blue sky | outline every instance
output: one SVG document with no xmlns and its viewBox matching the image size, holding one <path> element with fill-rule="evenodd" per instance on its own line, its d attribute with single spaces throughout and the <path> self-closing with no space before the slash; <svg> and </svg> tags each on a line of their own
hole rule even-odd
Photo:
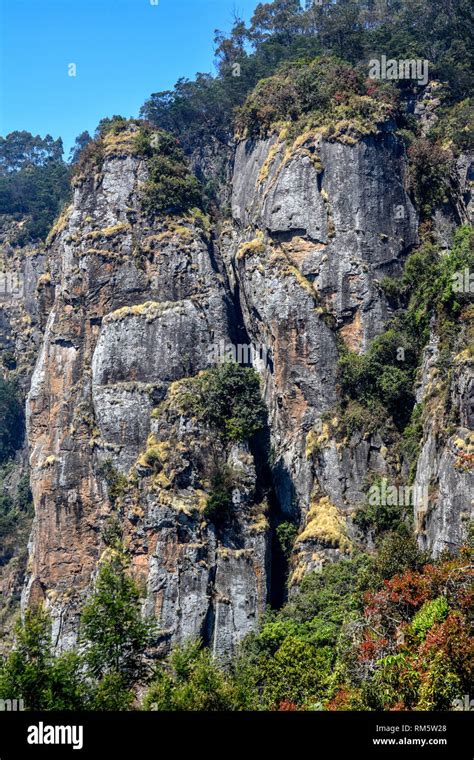
<svg viewBox="0 0 474 760">
<path fill-rule="evenodd" d="M 154 5 L 155 0 L 0 0 L 0 135 L 23 129 L 37 134 L 63 138 L 66 157 L 77 135 L 86 129 L 92 133 L 101 117 L 114 115 L 137 116 L 140 106 L 151 93 L 170 88 L 180 76 L 192 78 L 197 71 L 213 71 L 213 38 L 215 29 L 230 30 L 235 10 L 246 19 L 250 17 L 259 0 L 160 0 Z M 68 65 L 76 64 L 76 77 L 68 76 Z"/>
</svg>

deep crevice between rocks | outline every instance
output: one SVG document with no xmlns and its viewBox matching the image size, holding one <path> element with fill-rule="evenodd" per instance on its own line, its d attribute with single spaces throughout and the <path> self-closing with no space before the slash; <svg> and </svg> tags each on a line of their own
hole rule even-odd
<svg viewBox="0 0 474 760">
<path fill-rule="evenodd" d="M 276 529 L 280 523 L 288 519 L 285 514 L 277 495 L 274 480 L 274 472 L 270 464 L 271 448 L 270 429 L 268 423 L 263 430 L 250 441 L 250 449 L 254 460 L 256 471 L 256 487 L 255 500 L 257 504 L 266 499 L 269 506 L 269 516 L 270 534 L 268 544 L 267 569 L 267 600 L 272 608 L 279 609 L 287 599 L 287 581 L 289 569 L 288 559 L 284 554 L 279 543 Z M 251 343 L 245 324 L 240 298 L 240 288 L 237 276 L 235 290 L 232 295 L 235 315 L 234 333 L 238 342 L 247 345 Z"/>
</svg>

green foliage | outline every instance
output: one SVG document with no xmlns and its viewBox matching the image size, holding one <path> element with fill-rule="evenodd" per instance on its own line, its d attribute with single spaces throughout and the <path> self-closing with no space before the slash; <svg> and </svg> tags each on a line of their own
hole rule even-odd
<svg viewBox="0 0 474 760">
<path fill-rule="evenodd" d="M 408 532 L 385 535 L 374 559 L 364 554 L 323 567 L 322 572 L 307 574 L 281 611 L 268 613 L 257 631 L 246 638 L 233 662 L 222 664 L 197 640 L 175 648 L 156 668 L 142 703 L 145 710 L 178 711 L 359 709 L 366 710 L 410 709 L 425 710 L 451 709 L 453 700 L 467 692 L 473 672 L 473 649 L 467 617 L 471 606 L 469 548 L 458 558 L 443 559 L 427 566 Z M 136 685 L 143 682 L 141 667 L 137 668 L 135 656 L 145 640 L 136 628 L 136 593 L 124 592 L 116 583 L 124 574 L 124 561 L 116 550 L 104 563 L 114 566 L 112 583 L 105 577 L 106 595 L 101 587 L 87 605 L 92 612 L 87 622 L 91 638 L 83 652 L 52 656 L 49 616 L 42 608 L 27 611 L 24 624 L 18 624 L 15 650 L 0 666 L 0 699 L 24 698 L 28 709 L 49 710 L 130 710 L 137 706 Z M 98 646 L 91 661 L 91 644 Z M 118 631 L 120 653 L 113 630 Z"/>
<path fill-rule="evenodd" d="M 447 202 L 449 197 L 450 185 L 451 164 L 452 158 L 450 154 L 438 145 L 423 137 L 422 137 L 412 142 L 408 150 L 409 167 L 408 174 L 408 188 L 413 198 L 416 207 L 420 210 L 422 218 L 429 218 L 437 206 Z"/>
<path fill-rule="evenodd" d="M 63 148 L 61 140 L 54 141 L 48 134 L 44 139 L 26 132 L 13 132 L 5 138 L 0 138 L 0 215 L 4 215 L 6 220 L 25 222 L 15 232 L 15 242 L 20 245 L 33 241 L 45 238 L 50 227 L 69 196 L 69 169 L 62 159 Z"/>
<path fill-rule="evenodd" d="M 383 581 L 391 578 L 408 570 L 414 570 L 418 571 L 428 560 L 427 554 L 422 552 L 418 547 L 416 539 L 406 523 L 401 523 L 396 531 L 385 533 L 378 542 L 377 551 L 374 561 L 374 572 L 376 577 Z"/>
<path fill-rule="evenodd" d="M 92 174 L 101 170 L 106 153 L 108 136 L 117 137 L 133 128 L 138 129 L 141 123 L 139 120 L 130 119 L 117 115 L 110 118 L 103 118 L 99 123 L 92 139 L 87 131 L 82 133 L 76 138 L 76 144 L 71 151 L 71 161 L 72 165 L 71 178 L 74 184 L 88 174 Z"/>
<path fill-rule="evenodd" d="M 414 634 L 417 638 L 424 639 L 427 633 L 435 623 L 439 623 L 446 619 L 449 611 L 449 604 L 444 596 L 440 596 L 435 599 L 426 602 L 415 615 L 412 620 L 410 626 L 410 633 Z"/>
<path fill-rule="evenodd" d="M 284 557 L 288 560 L 292 552 L 295 541 L 298 534 L 298 526 L 294 523 L 285 521 L 280 523 L 276 528 L 276 535 L 279 546 Z"/>
<path fill-rule="evenodd" d="M 438 331 L 443 338 L 453 320 L 459 316 L 463 307 L 469 303 L 469 293 L 456 289 L 456 276 L 466 269 L 472 269 L 474 265 L 474 230 L 469 225 L 463 225 L 455 231 L 452 249 L 447 253 L 441 253 L 436 246 L 426 243 L 412 253 L 407 259 L 402 277 L 399 281 L 384 281 L 393 292 L 397 289 L 398 305 L 407 309 L 402 321 L 402 327 L 406 335 L 406 339 L 411 341 L 418 354 L 427 342 L 431 317 L 436 316 Z"/>
<path fill-rule="evenodd" d="M 432 130 L 430 136 L 451 148 L 455 153 L 471 151 L 474 143 L 474 108 L 471 99 L 468 98 L 446 109 L 441 113 L 438 121 Z"/>
<path fill-rule="evenodd" d="M 469 293 L 456 287 L 457 278 L 466 271 L 474 269 L 474 233 L 471 227 L 463 226 L 456 230 L 452 250 L 443 256 L 434 245 L 428 243 L 413 252 L 407 259 L 402 277 L 398 281 L 387 277 L 382 283 L 384 290 L 402 311 L 395 316 L 386 332 L 374 340 L 366 354 L 360 356 L 343 346 L 339 363 L 339 376 L 343 396 L 342 419 L 349 433 L 357 429 L 369 431 L 385 416 L 383 410 L 392 417 L 398 428 L 403 431 L 402 450 L 410 464 L 412 477 L 422 433 L 422 409 L 414 405 L 414 382 L 423 349 L 429 337 L 431 318 L 436 317 L 437 331 L 441 338 L 441 345 L 452 346 L 453 332 L 456 333 L 455 320 L 469 301 Z M 369 416 L 372 412 L 374 419 L 371 428 Z"/>
<path fill-rule="evenodd" d="M 381 404 L 401 427 L 410 416 L 414 399 L 413 392 L 414 372 L 416 365 L 416 355 L 404 335 L 394 329 L 390 329 L 373 341 L 367 353 L 363 355 L 355 354 L 344 347 L 339 363 L 340 380 L 342 391 L 348 399 L 352 399 L 369 408 L 375 402 Z"/>
<path fill-rule="evenodd" d="M 359 665 L 341 672 L 340 691 L 328 705 L 329 709 L 337 709 L 347 689 L 357 693 L 364 709 L 387 710 L 452 710 L 453 702 L 467 692 L 473 675 L 474 651 L 469 622 L 472 605 L 472 552 L 466 547 L 458 557 L 445 557 L 434 563 L 420 566 L 419 557 L 415 558 L 414 569 L 406 568 L 401 573 L 383 581 L 375 579 L 375 588 L 366 594 L 363 619 L 348 648 L 348 660 Z M 385 567 L 389 572 L 396 562 L 395 556 Z M 395 543 L 390 550 L 395 553 L 401 547 Z"/>
<path fill-rule="evenodd" d="M 127 561 L 120 546 L 115 541 L 115 548 L 108 550 L 107 555 L 102 561 L 94 591 L 84 607 L 81 622 L 81 646 L 79 651 L 55 655 L 52 650 L 50 617 L 43 607 L 27 610 L 24 621 L 17 624 L 14 650 L 0 665 L 0 699 L 23 699 L 27 710 L 131 710 L 136 701 L 135 688 L 146 679 L 149 672 L 144 660 L 145 651 L 152 643 L 154 625 L 141 618 L 139 589 L 127 572 Z"/>
<path fill-rule="evenodd" d="M 244 642 L 238 655 L 229 666 L 223 666 L 212 659 L 209 650 L 202 648 L 200 642 L 188 642 L 185 646 L 177 647 L 159 668 L 144 701 L 144 709 L 169 710 L 316 709 L 333 692 L 334 668 L 337 661 L 338 640 L 344 625 L 363 611 L 363 591 L 368 588 L 372 566 L 369 557 L 359 555 L 353 559 L 325 567 L 322 573 L 312 573 L 306 577 L 292 600 L 281 611 L 268 614 L 259 632 L 249 635 Z"/>
<path fill-rule="evenodd" d="M 101 533 L 102 540 L 105 546 L 109 548 L 120 550 L 122 542 L 123 533 L 119 519 L 109 519 L 106 523 Z"/>
<path fill-rule="evenodd" d="M 30 610 L 26 611 L 24 624 L 19 623 L 16 628 L 16 647 L 2 667 L 0 675 L 0 692 L 3 698 L 22 698 L 29 709 L 40 709 L 44 706 L 45 696 L 48 689 L 49 675 L 51 664 L 51 643 L 49 615 L 41 608 L 35 612 Z"/>
<path fill-rule="evenodd" d="M 17 363 L 14 350 L 3 350 L 1 356 L 1 360 L 5 368 L 10 371 L 16 369 Z"/>
<path fill-rule="evenodd" d="M 74 163 L 71 172 L 71 178 L 73 182 L 79 177 L 84 176 L 85 172 L 96 172 L 100 170 L 103 164 L 104 158 L 104 150 L 102 141 L 100 137 L 96 136 L 95 138 L 88 141 L 74 158 Z"/>
<path fill-rule="evenodd" d="M 94 682 L 90 692 L 90 701 L 88 705 L 89 709 L 101 712 L 110 711 L 114 712 L 119 711 L 130 711 L 133 707 L 136 698 L 134 692 L 129 686 L 128 679 L 124 679 L 120 673 L 112 671 L 103 675 L 98 681 Z"/>
<path fill-rule="evenodd" d="M 314 623 L 316 618 L 324 622 L 339 627 L 351 614 L 360 610 L 362 606 L 362 593 L 368 586 L 372 564 L 371 558 L 364 554 L 357 554 L 351 559 L 329 564 L 324 566 L 322 572 L 313 572 L 304 577 L 299 587 L 298 592 L 287 604 L 280 613 L 283 618 L 291 618 L 300 623 Z"/>
<path fill-rule="evenodd" d="M 45 239 L 52 224 L 69 197 L 69 169 L 61 162 L 56 162 L 39 167 L 30 166 L 6 177 L 0 178 L 0 214 L 17 221 L 26 221 L 16 234 L 15 241 L 18 245 L 24 245 L 29 242 Z"/>
<path fill-rule="evenodd" d="M 433 656 L 419 689 L 419 700 L 417 705 L 417 709 L 427 711 L 452 709 L 453 701 L 460 698 L 463 693 L 463 689 L 461 680 L 458 676 L 451 668 L 451 664 L 445 654 L 441 652 Z"/>
<path fill-rule="evenodd" d="M 102 118 L 98 125 L 95 134 L 95 138 L 100 137 L 102 138 L 109 134 L 116 135 L 129 129 L 132 124 L 138 125 L 139 124 L 138 120 L 128 119 L 125 117 L 118 115 L 113 115 L 115 116 Z"/>
<path fill-rule="evenodd" d="M 17 523 L 17 514 L 13 500 L 10 495 L 2 490 L 0 494 L 0 538 L 3 539 L 11 534 Z"/>
<path fill-rule="evenodd" d="M 111 502 L 114 506 L 116 505 L 118 500 L 124 495 L 128 486 L 128 479 L 124 474 L 117 471 L 111 460 L 107 460 L 101 464 L 98 471 L 99 475 L 103 477 L 107 485 L 108 495 Z"/>
<path fill-rule="evenodd" d="M 78 710 L 83 706 L 87 690 L 80 673 L 80 657 L 74 653 L 68 653 L 53 658 L 50 630 L 51 626 L 49 614 L 41 607 L 35 610 L 27 609 L 23 623 L 19 622 L 16 628 L 16 647 L 0 667 L 0 699 L 23 699 L 27 710 Z"/>
<path fill-rule="evenodd" d="M 274 2 L 259 3 L 249 24 L 237 18 L 229 35 L 216 33 L 217 76 L 199 73 L 193 81 L 180 79 L 172 90 L 154 93 L 144 105 L 141 113 L 144 118 L 178 136 L 186 151 L 191 151 L 197 142 L 220 142 L 227 145 L 231 134 L 235 109 L 243 104 L 257 83 L 274 75 L 279 65 L 285 62 L 307 61 L 318 56 L 338 56 L 366 73 L 368 60 L 383 53 L 390 59 L 429 59 L 430 75 L 448 83 L 448 91 L 451 102 L 462 101 L 472 92 L 472 74 L 473 54 L 468 42 L 473 32 L 469 0 L 442 0 L 442 7 L 427 0 L 411 0 L 374 6 L 373 0 L 335 0 L 330 3 L 309 3 L 306 11 L 298 0 L 274 0 Z M 294 107 L 294 93 L 284 84 L 275 82 L 275 87 L 262 86 L 256 97 L 265 118 L 273 111 L 283 112 L 283 104 Z M 314 88 L 302 81 L 303 96 L 309 100 L 318 97 L 318 107 L 322 106 L 317 81 Z M 402 80 L 395 85 L 402 91 L 412 87 L 412 83 Z M 264 91 L 276 99 L 276 103 L 264 103 Z M 247 112 L 252 111 L 248 102 Z"/>
<path fill-rule="evenodd" d="M 343 625 L 362 612 L 363 604 L 363 591 L 369 587 L 372 563 L 367 555 L 358 555 L 352 559 L 325 566 L 321 573 L 311 573 L 305 576 L 298 589 L 280 612 L 270 615 L 257 634 L 252 634 L 244 641 L 236 667 L 237 681 L 244 676 L 247 687 L 261 694 L 256 709 L 284 709 L 284 703 L 290 702 L 299 709 L 304 708 L 311 709 L 331 694 L 337 655 L 337 645 Z"/>
<path fill-rule="evenodd" d="M 145 184 L 143 206 L 148 213 L 183 213 L 192 208 L 201 206 L 201 190 L 197 178 L 190 173 L 184 152 L 179 146 L 176 138 L 162 130 L 151 131 L 146 126 L 142 126 L 136 142 L 137 150 L 146 156 L 149 178 Z"/>
<path fill-rule="evenodd" d="M 232 513 L 232 505 L 233 479 L 231 470 L 225 466 L 217 469 L 212 478 L 211 485 L 211 492 L 208 498 L 203 513 L 205 519 L 219 527 L 228 522 Z"/>
<path fill-rule="evenodd" d="M 5 177 L 31 166 L 42 167 L 50 163 L 60 161 L 63 153 L 63 147 L 61 139 L 55 140 L 49 135 L 42 139 L 39 135 L 35 136 L 26 131 L 15 131 L 5 137 L 0 137 L 0 176 Z"/>
<path fill-rule="evenodd" d="M 11 460 L 0 468 L 0 566 L 6 573 L 5 577 L 13 577 L 21 580 L 27 560 L 27 553 L 26 549 L 34 512 L 28 474 L 23 475 L 15 488 L 21 465 Z M 4 598 L 0 616 L 0 627 L 16 613 L 20 600 L 20 582 Z"/>
<path fill-rule="evenodd" d="M 286 636 L 273 656 L 261 662 L 261 678 L 264 683 L 262 698 L 264 702 L 270 709 L 281 706 L 283 702 L 288 701 L 299 705 L 308 706 L 319 701 L 324 694 L 329 684 L 333 660 L 333 653 L 329 647 L 316 647 L 298 637 Z"/>
<path fill-rule="evenodd" d="M 381 86 L 374 82 L 365 83 L 363 76 L 346 63 L 335 58 L 318 58 L 310 62 L 303 61 L 283 64 L 274 76 L 260 80 L 253 91 L 237 114 L 236 123 L 238 132 L 243 135 L 267 135 L 277 123 L 290 121 L 308 123 L 308 116 L 312 126 L 331 126 L 337 121 L 348 120 L 363 133 L 368 132 L 379 122 L 383 122 L 396 111 L 396 90 L 387 85 Z"/>
<path fill-rule="evenodd" d="M 183 401 L 186 407 L 222 436 L 225 441 L 246 441 L 264 428 L 266 421 L 266 408 L 261 396 L 259 375 L 255 370 L 232 363 L 223 363 L 211 369 L 204 371 L 191 381 Z"/>
<path fill-rule="evenodd" d="M 152 641 L 153 627 L 152 622 L 142 619 L 140 607 L 141 594 L 138 586 L 127 572 L 127 559 L 123 551 L 117 548 L 108 550 L 101 563 L 93 594 L 84 606 L 81 621 L 81 638 L 86 648 L 86 659 L 89 668 L 94 677 L 100 679 L 111 674 L 120 676 L 126 688 L 140 681 L 146 676 L 147 670 L 144 660 L 144 653 Z"/>
<path fill-rule="evenodd" d="M 84 131 L 76 137 L 74 146 L 71 148 L 69 160 L 71 165 L 74 165 L 78 161 L 81 154 L 85 147 L 90 143 L 92 139 L 88 131 Z"/>
<path fill-rule="evenodd" d="M 213 659 L 208 649 L 203 649 L 200 641 L 190 641 L 185 645 L 175 648 L 164 666 L 158 668 L 154 679 L 144 699 L 145 710 L 164 711 L 201 711 L 205 712 L 231 710 L 234 705 L 233 687 L 229 678 Z"/>
<path fill-rule="evenodd" d="M 18 484 L 17 491 L 17 503 L 18 507 L 21 511 L 26 513 L 32 511 L 32 503 L 33 499 L 30 487 L 30 481 L 28 473 L 25 473 L 20 480 Z"/>
<path fill-rule="evenodd" d="M 340 422 L 340 426 L 336 432 L 340 435 L 350 438 L 353 434 L 358 432 L 370 435 L 384 428 L 387 422 L 387 410 L 381 403 L 373 399 L 369 407 L 352 398 L 348 400 L 336 410 L 336 414 Z"/>
<path fill-rule="evenodd" d="M 18 485 L 16 494 L 13 497 L 5 487 L 5 476 L 8 475 L 8 466 L 2 471 L 0 471 L 0 537 L 2 540 L 2 547 L 0 551 L 0 558 L 4 557 L 3 550 L 9 551 L 11 540 L 14 540 L 15 532 L 26 522 L 25 518 L 32 518 L 33 510 L 32 497 L 29 485 L 29 477 L 26 473 L 20 481 Z"/>
<path fill-rule="evenodd" d="M 7 459 L 11 458 L 22 444 L 24 433 L 24 416 L 23 409 L 18 398 L 18 393 L 16 387 L 10 382 L 6 381 L 0 377 L 0 464 L 4 463 Z"/>
<path fill-rule="evenodd" d="M 407 508 L 401 504 L 375 503 L 371 503 L 369 499 L 366 504 L 355 513 L 353 520 L 355 525 L 365 533 L 371 529 L 377 536 L 385 532 L 399 528 L 403 523 L 407 515 Z"/>
</svg>

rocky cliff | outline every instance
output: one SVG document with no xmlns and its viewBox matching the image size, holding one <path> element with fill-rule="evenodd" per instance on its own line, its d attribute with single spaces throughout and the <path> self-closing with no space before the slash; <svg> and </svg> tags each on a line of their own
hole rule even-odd
<svg viewBox="0 0 474 760">
<path fill-rule="evenodd" d="M 45 315 L 51 307 L 51 291 L 46 270 L 46 256 L 41 245 L 29 245 L 19 248 L 15 244 L 15 234 L 21 226 L 21 221 L 17 223 L 2 223 L 0 237 L 0 376 L 17 388 L 20 401 L 23 404 L 30 385 L 32 375 L 43 337 Z M 2 632 L 0 639 L 0 650 L 8 646 L 7 640 L 15 617 L 24 582 L 27 560 L 27 544 L 32 522 L 32 508 L 28 486 L 29 477 L 28 446 L 25 436 L 20 434 L 19 449 L 13 459 L 0 468 L 0 499 L 2 503 L 2 514 L 0 560 L 0 620 Z"/>
<path fill-rule="evenodd" d="M 368 484 L 378 477 L 399 484 L 407 481 L 408 470 L 393 423 L 358 430 L 348 429 L 341 414 L 338 360 L 345 349 L 364 356 L 374 338 L 383 334 L 394 312 L 381 284 L 384 277 L 400 277 L 407 256 L 418 242 L 418 217 L 405 189 L 406 154 L 389 121 L 375 133 L 355 139 L 344 134 L 334 138 L 314 129 L 291 139 L 284 133 L 237 141 L 233 163 L 231 217 L 212 227 L 203 213 L 149 215 L 140 201 L 148 174 L 147 161 L 134 150 L 135 126 L 117 140 L 112 134 L 104 138 L 104 160 L 76 178 L 73 201 L 50 235 L 42 278 L 52 296 L 39 309 L 47 318 L 27 402 L 27 425 L 35 515 L 24 604 L 44 599 L 53 616 L 55 644 L 66 649 L 76 641 L 81 604 L 90 590 L 110 528 L 117 524 L 132 559 L 132 570 L 146 590 L 143 610 L 159 621 L 158 652 L 189 637 L 201 636 L 220 657 L 228 655 L 257 622 L 282 578 L 274 542 L 275 526 L 286 520 L 298 531 L 289 562 L 290 586 L 297 584 L 304 574 L 373 541 L 352 518 L 366 502 Z M 422 543 L 435 553 L 461 544 L 468 517 L 472 437 L 472 357 L 467 349 L 457 346 L 452 373 L 441 394 L 435 392 L 437 337 L 433 332 L 419 375 L 418 399 L 426 408 L 415 483 L 430 488 L 429 504 L 415 509 L 415 526 Z M 182 401 L 196 393 L 192 382 L 216 363 L 216 356 L 227 346 L 252 350 L 268 412 L 267 441 L 225 442 Z M 214 524 L 206 512 L 216 460 L 232 470 L 233 517 L 225 526 Z M 446 435 L 446 413 L 458 409 L 453 430 Z"/>
<path fill-rule="evenodd" d="M 168 218 L 153 224 L 140 209 L 140 188 L 147 176 L 146 164 L 129 149 L 135 133 L 129 133 L 129 146 L 106 140 L 104 162 L 98 173 L 77 178 L 73 202 L 53 232 L 49 249 L 50 275 L 55 294 L 28 399 L 28 432 L 32 473 L 31 482 L 36 508 L 26 600 L 45 599 L 53 612 L 55 640 L 63 647 L 75 642 L 80 599 L 87 593 L 103 549 L 102 531 L 111 519 L 119 518 L 136 573 L 147 587 L 146 609 L 156 615 L 160 628 L 160 643 L 200 635 L 218 650 L 230 651 L 236 640 L 253 627 L 266 602 L 267 528 L 262 505 L 255 505 L 256 477 L 252 454 L 239 445 L 226 452 L 239 476 L 232 498 L 241 505 L 236 526 L 222 537 L 204 519 L 206 469 L 201 460 L 211 457 L 209 435 L 172 406 L 177 382 L 211 366 L 213 345 L 232 342 L 235 318 L 222 264 L 200 217 Z"/>
</svg>

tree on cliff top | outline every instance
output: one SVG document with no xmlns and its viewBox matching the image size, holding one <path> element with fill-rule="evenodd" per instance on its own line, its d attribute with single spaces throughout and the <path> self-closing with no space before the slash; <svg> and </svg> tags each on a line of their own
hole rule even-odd
<svg viewBox="0 0 474 760">
<path fill-rule="evenodd" d="M 152 94 L 142 107 L 141 115 L 154 124 L 177 135 L 186 151 L 195 150 L 197 141 L 217 139 L 225 144 L 232 134 L 235 108 L 242 105 L 258 81 L 276 73 L 279 65 L 286 61 L 306 61 L 320 55 L 337 55 L 367 74 L 369 59 L 385 54 L 387 58 L 406 59 L 421 58 L 430 61 L 430 78 L 448 82 L 448 102 L 453 103 L 469 97 L 472 92 L 473 47 L 469 46 L 474 24 L 470 0 L 440 0 L 437 4 L 426 0 L 336 0 L 320 4 L 308 0 L 306 10 L 300 0 L 275 0 L 269 3 L 259 3 L 248 26 L 237 17 L 229 36 L 216 31 L 216 52 L 217 76 L 198 72 L 194 80 L 180 79 L 173 89 Z M 404 89 L 408 83 L 402 80 L 397 84 Z"/>
</svg>

